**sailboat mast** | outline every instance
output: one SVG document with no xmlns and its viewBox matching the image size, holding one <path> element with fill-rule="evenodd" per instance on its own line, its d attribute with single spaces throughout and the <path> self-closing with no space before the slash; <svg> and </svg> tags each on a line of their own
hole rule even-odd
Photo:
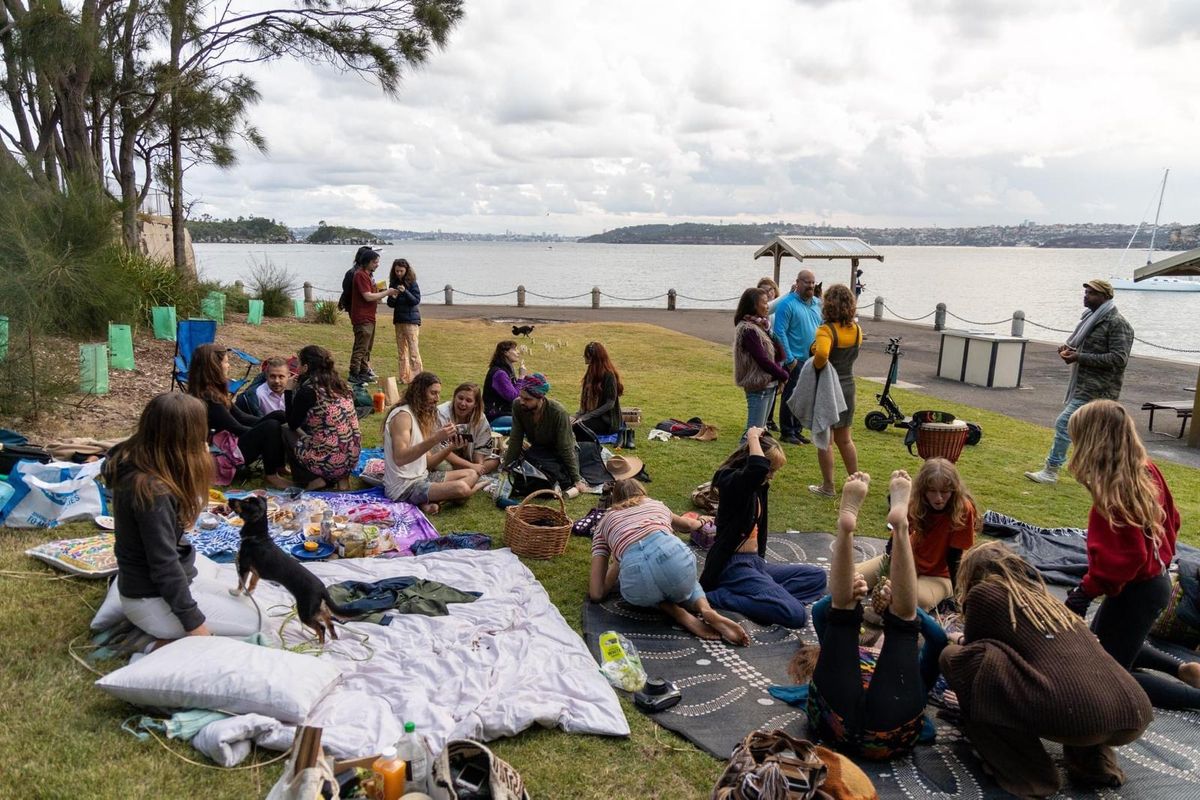
<svg viewBox="0 0 1200 800">
<path fill-rule="evenodd" d="M 1146 264 L 1149 265 L 1152 263 L 1155 239 L 1166 185 L 1169 174 L 1169 168 L 1165 169 L 1160 190 L 1160 194 L 1156 211 L 1155 219 L 1148 251 Z"/>
</svg>

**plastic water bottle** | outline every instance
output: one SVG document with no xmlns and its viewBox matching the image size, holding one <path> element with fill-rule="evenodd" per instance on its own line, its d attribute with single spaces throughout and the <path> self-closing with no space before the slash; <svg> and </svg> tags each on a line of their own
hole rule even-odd
<svg viewBox="0 0 1200 800">
<path fill-rule="evenodd" d="M 404 722 L 404 734 L 396 744 L 396 749 L 399 758 L 404 759 L 407 764 L 407 769 L 405 785 L 405 792 L 426 792 L 429 787 L 429 761 L 428 752 L 422 737 L 417 733 L 413 722 Z"/>
<path fill-rule="evenodd" d="M 323 513 L 320 525 L 320 538 L 323 542 L 332 543 L 334 526 L 333 514 L 332 510 L 327 508 Z"/>
</svg>

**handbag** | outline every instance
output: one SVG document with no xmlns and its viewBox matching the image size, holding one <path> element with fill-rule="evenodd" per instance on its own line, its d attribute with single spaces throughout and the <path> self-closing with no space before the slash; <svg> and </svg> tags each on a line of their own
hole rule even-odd
<svg viewBox="0 0 1200 800">
<path fill-rule="evenodd" d="M 486 746 L 473 740 L 451 739 L 432 764 L 430 786 L 428 793 L 433 800 L 459 800 L 463 798 L 489 797 L 493 800 L 530 800 L 522 779 L 512 766 L 492 753 Z"/>
<path fill-rule="evenodd" d="M 719 491 L 709 482 L 705 482 L 696 487 L 691 494 L 692 503 L 703 511 L 707 515 L 716 515 L 719 499 Z"/>
<path fill-rule="evenodd" d="M 226 486 L 231 484 L 239 468 L 244 466 L 245 462 L 236 438 L 230 431 L 219 431 L 213 437 L 210 449 L 214 465 L 214 484 Z"/>
<path fill-rule="evenodd" d="M 816 745 L 809 741 L 795 738 L 782 730 L 754 731 L 735 747 L 726 768 L 718 780 L 711 796 L 712 800 L 810 800 L 829 797 L 820 790 L 826 779 L 827 767 L 818 755 Z"/>
</svg>

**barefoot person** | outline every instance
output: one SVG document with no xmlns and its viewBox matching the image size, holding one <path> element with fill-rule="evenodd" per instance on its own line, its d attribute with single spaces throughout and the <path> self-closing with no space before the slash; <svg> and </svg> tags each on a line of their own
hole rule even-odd
<svg viewBox="0 0 1200 800">
<path fill-rule="evenodd" d="M 1068 776 L 1078 785 L 1117 787 L 1125 781 L 1113 748 L 1137 740 L 1154 716 L 1149 700 L 1133 678 L 1106 653 L 1084 623 L 1048 592 L 1040 575 L 1001 542 L 988 542 L 970 550 L 961 562 L 956 587 L 965 626 L 960 645 L 949 645 L 941 655 L 942 672 L 959 699 L 962 729 L 1003 790 L 1024 798 L 1054 795 L 1062 786 L 1058 770 L 1041 739 L 1062 743 Z"/>
<path fill-rule="evenodd" d="M 593 535 L 589 595 L 593 602 L 601 602 L 618 583 L 622 599 L 635 606 L 657 607 L 688 631 L 703 639 L 723 639 L 735 645 L 749 645 L 749 636 L 741 626 L 713 610 L 698 582 L 695 556 L 689 547 L 670 531 L 693 532 L 703 523 L 674 515 L 662 502 L 648 498 L 643 485 L 633 477 L 614 481 L 612 492 L 612 505 L 602 518 Z"/>
<path fill-rule="evenodd" d="M 441 501 L 459 501 L 467 499 L 483 486 L 478 482 L 479 474 L 475 469 L 459 469 L 442 472 L 432 469 L 453 448 L 462 444 L 452 423 L 437 428 L 436 417 L 441 388 L 440 379 L 433 373 L 423 372 L 415 376 L 407 388 L 402 401 L 389 412 L 383 427 L 384 475 L 384 490 L 390 500 L 413 503 L 428 515 L 439 513 Z M 434 449 L 448 442 L 451 448 Z"/>
<path fill-rule="evenodd" d="M 860 598 L 866 593 L 866 584 L 855 572 L 853 537 L 860 508 L 867 495 L 870 477 L 859 471 L 845 480 L 829 579 L 832 606 L 820 642 L 820 651 L 809 687 L 807 708 L 810 732 L 844 751 L 874 760 L 890 759 L 909 753 L 920 735 L 927 690 L 921 675 L 918 650 L 917 575 L 908 533 L 908 502 L 912 484 L 906 471 L 894 471 L 889 485 L 891 506 L 887 519 L 893 527 L 891 606 L 884 614 L 884 644 L 865 688 L 860 665 L 859 632 L 864 617 Z"/>
<path fill-rule="evenodd" d="M 760 625 L 777 624 L 793 628 L 803 628 L 807 622 L 806 604 L 817 600 L 825 593 L 826 575 L 822 567 L 806 564 L 772 564 L 765 561 L 768 532 L 768 495 L 771 478 L 786 462 L 782 448 L 758 426 L 747 430 L 745 441 L 715 472 L 712 482 L 720 497 L 716 518 L 716 539 L 708 554 L 700 581 L 713 607 L 740 612 Z"/>
</svg>

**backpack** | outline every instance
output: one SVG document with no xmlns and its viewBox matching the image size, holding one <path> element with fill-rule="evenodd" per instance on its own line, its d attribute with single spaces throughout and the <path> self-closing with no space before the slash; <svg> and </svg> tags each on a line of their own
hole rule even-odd
<svg viewBox="0 0 1200 800">
<path fill-rule="evenodd" d="M 357 268 L 356 266 L 352 266 L 345 274 L 342 283 L 342 291 L 338 301 L 338 309 L 347 313 L 351 312 L 352 297 L 354 274 Z"/>
<path fill-rule="evenodd" d="M 214 465 L 214 484 L 224 486 L 230 485 L 236 476 L 237 470 L 245 465 L 244 458 L 240 450 L 236 437 L 230 431 L 219 431 L 213 437 L 210 451 Z"/>
<path fill-rule="evenodd" d="M 703 421 L 698 417 L 694 417 L 685 422 L 674 418 L 659 422 L 655 427 L 657 429 L 665 431 L 676 437 L 686 438 L 695 436 L 700 433 L 704 426 Z"/>
</svg>

